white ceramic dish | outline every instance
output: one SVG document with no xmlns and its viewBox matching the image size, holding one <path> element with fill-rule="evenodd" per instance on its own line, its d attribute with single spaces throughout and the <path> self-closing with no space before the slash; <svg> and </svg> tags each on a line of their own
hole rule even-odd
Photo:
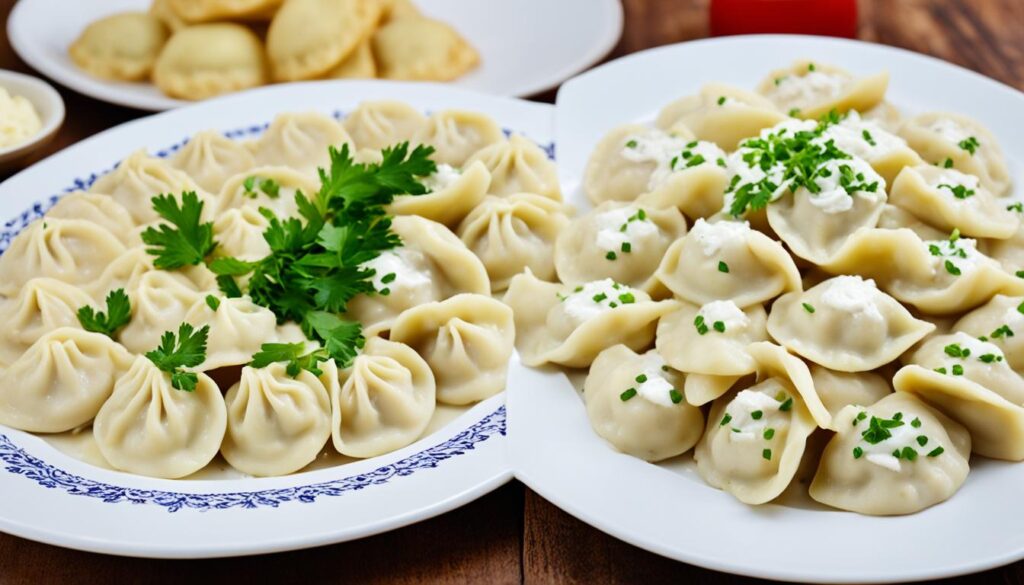
<svg viewBox="0 0 1024 585">
<path fill-rule="evenodd" d="M 399 451 L 384 456 L 285 477 L 172 481 L 145 478 L 95 467 L 63 454 L 42 438 L 0 426 L 0 531 L 71 548 L 135 556 L 192 558 L 252 554 L 299 548 L 357 538 L 398 527 L 450 510 L 488 492 L 512 477 L 506 453 L 504 394 L 475 405 L 432 434 Z M 62 192 L 85 188 L 118 160 L 143 145 L 161 157 L 179 148 L 184 138 L 205 128 L 217 128 L 236 138 L 257 136 L 278 112 L 316 110 L 339 115 L 367 99 L 401 99 L 425 111 L 454 107 L 483 112 L 550 149 L 552 106 L 490 96 L 439 85 L 374 82 L 319 82 L 265 88 L 126 123 L 69 147 L 0 184 L 0 251 L 6 249 L 13 235 L 48 209 Z M 512 370 L 522 369 L 515 359 Z"/>
<path fill-rule="evenodd" d="M 455 82 L 456 86 L 504 96 L 527 96 L 555 87 L 561 82 L 598 61 L 613 48 L 622 32 L 623 16 L 619 0 L 516 0 L 512 2 L 504 0 L 416 0 L 416 4 L 428 15 L 450 23 L 472 43 L 481 54 L 481 66 Z M 76 66 L 67 55 L 67 48 L 87 24 L 105 15 L 126 10 L 146 10 L 150 2 L 146 0 L 20 0 L 10 14 L 7 32 L 14 49 L 31 66 L 69 88 L 98 99 L 121 105 L 155 111 L 178 107 L 189 103 L 164 96 L 153 84 L 104 81 L 90 76 Z"/>
<path fill-rule="evenodd" d="M 53 87 L 41 79 L 7 70 L 0 70 L 0 86 L 13 95 L 22 96 L 32 104 L 40 118 L 42 125 L 40 131 L 26 142 L 0 149 L 0 169 L 11 168 L 27 158 L 50 142 L 64 121 L 65 109 L 61 96 Z"/>
<path fill-rule="evenodd" d="M 971 473 L 961 490 L 945 503 L 912 516 L 879 518 L 832 510 L 801 497 L 784 497 L 782 502 L 759 507 L 744 506 L 728 494 L 709 487 L 697 476 L 689 455 L 656 466 L 617 452 L 592 431 L 582 401 L 566 377 L 558 372 L 529 372 L 511 384 L 508 398 L 511 457 L 516 476 L 554 504 L 611 535 L 667 557 L 723 571 L 773 579 L 813 582 L 886 582 L 929 579 L 983 570 L 1024 558 L 1024 509 L 1020 505 L 1020 486 L 1024 484 L 1024 465 L 973 458 Z M 959 67 L 905 51 L 866 43 L 810 37 L 759 36 L 723 38 L 665 47 L 623 58 L 583 74 L 562 86 L 556 108 L 557 141 L 563 192 L 584 211 L 589 205 L 578 188 L 588 156 L 599 138 L 611 127 L 625 122 L 650 120 L 661 106 L 677 97 L 695 92 L 701 84 L 715 80 L 751 88 L 769 71 L 803 57 L 841 66 L 861 75 L 888 69 L 892 76 L 888 97 L 905 111 L 948 110 L 975 116 L 997 134 L 1011 164 L 1018 191 L 1024 187 L 1024 136 L 1016 130 L 1024 126 L 1024 94 Z"/>
</svg>

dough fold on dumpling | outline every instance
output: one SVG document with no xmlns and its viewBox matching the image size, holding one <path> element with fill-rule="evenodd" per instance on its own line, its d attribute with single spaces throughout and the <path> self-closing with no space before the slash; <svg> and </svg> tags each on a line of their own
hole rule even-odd
<svg viewBox="0 0 1024 585">
<path fill-rule="evenodd" d="M 372 37 L 373 51 L 378 60 L 381 77 L 385 79 L 419 81 L 452 81 L 474 68 L 480 62 L 479 54 L 459 33 L 446 23 L 423 17 L 417 18 L 404 18 L 391 21 L 375 31 Z"/>
<path fill-rule="evenodd" d="M 314 198 L 319 190 L 318 183 L 306 174 L 284 166 L 259 166 L 228 178 L 214 200 L 215 221 L 219 220 L 222 214 L 232 209 L 251 208 L 257 211 L 261 208 L 270 209 L 278 218 L 299 217 L 296 194 L 300 192 L 308 199 Z"/>
<path fill-rule="evenodd" d="M 858 372 L 854 373 L 837 371 L 826 368 L 814 363 L 810 363 L 810 370 L 815 389 L 822 402 L 834 419 L 843 408 L 852 405 L 861 405 L 870 406 L 893 392 L 889 377 L 877 372 Z"/>
<path fill-rule="evenodd" d="M 196 300 L 184 315 L 183 321 L 190 323 L 198 330 L 204 326 L 210 326 L 205 361 L 196 367 L 196 371 L 207 371 L 227 366 L 236 366 L 248 363 L 261 348 L 262 344 L 277 342 L 277 317 L 271 310 L 253 303 L 251 299 L 245 296 L 236 298 L 215 297 L 217 302 L 212 303 L 216 308 L 212 306 L 209 298 L 203 297 Z"/>
<path fill-rule="evenodd" d="M 357 148 L 378 150 L 411 140 L 420 129 L 426 125 L 427 117 L 410 105 L 399 101 L 382 100 L 361 102 L 343 121 L 343 126 L 350 136 Z"/>
<path fill-rule="evenodd" d="M 975 119 L 959 114 L 940 112 L 931 112 L 918 115 L 908 120 L 901 126 L 900 133 L 910 146 L 919 153 L 926 163 L 948 165 L 964 173 L 979 177 L 981 184 L 997 196 L 1007 195 L 1012 185 L 1012 181 L 1001 146 L 989 129 Z"/>
<path fill-rule="evenodd" d="M 996 295 L 987 303 L 962 316 L 952 327 L 952 331 L 963 332 L 977 338 L 985 337 L 991 343 L 999 347 L 1010 367 L 1019 372 L 1024 370 L 1024 296 L 1016 296 Z"/>
<path fill-rule="evenodd" d="M 519 134 L 512 134 L 508 140 L 495 143 L 478 151 L 467 160 L 468 165 L 480 160 L 491 174 L 490 194 L 504 196 L 525 192 L 541 195 L 558 201 L 562 200 L 556 165 L 542 148 L 529 139 Z"/>
<path fill-rule="evenodd" d="M 833 110 L 841 114 L 853 109 L 864 113 L 883 101 L 888 87 L 889 73 L 885 72 L 858 79 L 842 68 L 807 60 L 798 60 L 792 66 L 771 72 L 757 87 L 757 91 L 771 101 L 779 110 L 801 118 L 815 120 Z"/>
<path fill-rule="evenodd" d="M 194 25 L 180 30 L 173 35 L 160 55 L 153 69 L 153 81 L 161 91 L 172 97 L 189 100 L 199 100 L 227 93 L 264 85 L 267 79 L 263 46 L 258 36 L 251 29 L 239 24 L 222 22 Z"/>
<path fill-rule="evenodd" d="M 197 183 L 184 172 L 173 167 L 165 160 L 149 156 L 145 149 L 139 149 L 121 161 L 114 170 L 98 178 L 89 189 L 90 192 L 108 195 L 128 210 L 136 224 L 141 225 L 158 221 L 160 217 L 153 208 L 152 200 L 156 195 L 167 194 L 179 198 L 183 192 L 194 191 L 198 193 L 200 189 Z M 205 199 L 204 194 L 199 193 L 201 201 Z M 204 208 L 209 212 L 209 205 Z"/>
<path fill-rule="evenodd" d="M 69 46 L 68 53 L 75 64 L 96 77 L 121 81 L 133 81 L 145 79 L 150 73 L 169 36 L 169 32 L 161 20 L 155 16 L 144 12 L 121 12 L 104 17 L 89 24 L 77 39 Z"/>
<path fill-rule="evenodd" d="M 733 151 L 743 139 L 755 136 L 762 130 L 785 120 L 785 116 L 766 99 L 751 92 L 722 83 L 710 83 L 703 86 L 697 94 L 681 98 L 667 105 L 659 112 L 655 125 L 664 130 L 675 130 L 688 129 L 696 139 L 713 142 L 726 151 Z"/>
<path fill-rule="evenodd" d="M 420 195 L 399 195 L 388 208 L 389 213 L 395 215 L 415 215 L 441 223 L 451 228 L 456 227 L 459 223 L 485 196 L 491 183 L 492 177 L 482 162 L 468 163 L 464 171 L 460 171 L 447 165 L 440 165 L 437 172 L 422 179 L 422 183 L 430 192 Z"/>
<path fill-rule="evenodd" d="M 641 195 L 655 190 L 669 176 L 672 159 L 679 155 L 694 138 L 692 133 L 683 127 L 667 131 L 638 124 L 628 124 L 613 128 L 604 135 L 589 156 L 583 180 L 583 190 L 593 204 L 598 205 L 608 200 L 623 201 L 633 201 Z"/>
<path fill-rule="evenodd" d="M 251 152 L 241 143 L 228 138 L 213 129 L 195 134 L 180 151 L 169 160 L 170 164 L 190 176 L 201 188 L 210 193 L 218 193 L 229 177 L 248 170 L 255 166 L 255 160 Z"/>
<path fill-rule="evenodd" d="M 204 22 L 218 20 L 260 20 L 268 18 L 278 7 L 283 0 L 166 0 L 170 8 L 181 18 L 189 22 Z"/>
<path fill-rule="evenodd" d="M 46 214 L 46 218 L 59 219 L 73 219 L 89 221 L 106 229 L 126 246 L 134 245 L 133 234 L 136 226 L 131 216 L 125 208 L 108 195 L 83 192 L 75 192 L 64 196 Z"/>
<path fill-rule="evenodd" d="M 434 147 L 435 151 L 431 158 L 439 164 L 446 164 L 456 167 L 462 167 L 474 154 L 488 146 L 500 142 L 503 138 L 502 130 L 492 117 L 480 113 L 462 110 L 443 110 L 432 113 L 426 122 L 412 138 L 412 144 L 423 144 Z"/>
<path fill-rule="evenodd" d="M 176 331 L 191 307 L 202 300 L 203 296 L 198 290 L 167 272 L 158 270 L 154 270 L 141 275 L 135 285 L 126 290 L 131 304 L 131 319 L 118 335 L 118 340 L 133 353 L 141 354 L 154 349 L 160 344 L 161 336 L 168 331 Z"/>
<path fill-rule="evenodd" d="M 267 53 L 275 81 L 294 81 L 311 79 L 324 75 L 354 51 L 359 44 L 369 35 L 381 16 L 380 2 L 363 0 L 287 0 L 277 12 L 271 22 L 267 35 Z"/>
<path fill-rule="evenodd" d="M 1020 226 L 1020 221 L 1016 213 L 1008 209 L 1005 202 L 997 198 L 987 189 L 979 184 L 979 178 L 954 170 L 928 165 L 904 168 L 892 186 L 890 194 L 890 202 L 921 218 L 926 223 L 948 234 L 956 229 L 966 237 L 1005 239 L 1014 235 Z"/>
<path fill-rule="evenodd" d="M 259 139 L 249 144 L 253 151 L 258 166 L 278 166 L 289 167 L 313 178 L 318 177 L 317 168 L 329 169 L 330 159 L 328 147 L 333 146 L 340 151 L 344 145 L 348 145 L 350 153 L 354 153 L 354 147 L 351 139 L 341 125 L 329 116 L 316 112 L 278 114 Z"/>
</svg>

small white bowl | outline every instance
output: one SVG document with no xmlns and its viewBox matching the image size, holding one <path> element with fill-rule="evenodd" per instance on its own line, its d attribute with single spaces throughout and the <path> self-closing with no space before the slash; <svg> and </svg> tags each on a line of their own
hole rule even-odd
<svg viewBox="0 0 1024 585">
<path fill-rule="evenodd" d="M 42 124 L 40 130 L 27 141 L 5 148 L 0 148 L 0 170 L 8 170 L 27 160 L 34 153 L 49 143 L 63 123 L 65 116 L 65 106 L 60 94 L 47 82 L 32 76 L 0 69 L 0 86 L 13 95 L 22 96 L 32 104 L 39 116 Z"/>
</svg>

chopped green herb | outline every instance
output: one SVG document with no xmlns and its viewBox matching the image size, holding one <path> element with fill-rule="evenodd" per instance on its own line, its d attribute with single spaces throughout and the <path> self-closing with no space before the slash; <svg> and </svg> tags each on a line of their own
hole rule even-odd
<svg viewBox="0 0 1024 585">
<path fill-rule="evenodd" d="M 669 395 L 671 400 L 674 404 L 678 404 L 683 400 L 683 395 L 677 390 L 673 388 L 669 391 Z"/>
<path fill-rule="evenodd" d="M 892 433 L 889 429 L 898 427 L 904 424 L 901 420 L 895 418 L 891 419 L 887 419 L 871 416 L 869 422 L 869 428 L 862 432 L 862 439 L 871 444 L 877 444 L 891 437 Z"/>
<path fill-rule="evenodd" d="M 923 425 L 922 424 L 921 420 L 917 417 L 915 417 L 911 422 L 911 426 L 914 428 L 919 428 Z"/>
<path fill-rule="evenodd" d="M 602 292 L 601 293 L 595 294 L 592 298 L 592 299 L 595 303 L 599 303 L 607 299 L 608 297 L 607 293 Z"/>
<path fill-rule="evenodd" d="M 620 400 L 624 402 L 631 399 L 637 395 L 637 390 L 634 388 L 630 388 L 620 394 Z"/>
<path fill-rule="evenodd" d="M 631 253 L 631 243 L 629 242 L 623 242 L 621 245 L 621 251 L 624 253 Z"/>
<path fill-rule="evenodd" d="M 951 260 L 947 259 L 944 263 L 945 270 L 952 275 L 957 276 L 961 275 L 961 269 L 956 266 Z"/>
<path fill-rule="evenodd" d="M 647 382 L 648 378 L 645 374 L 641 374 L 637 376 L 636 375 L 635 380 L 636 382 L 641 384 Z"/>
<path fill-rule="evenodd" d="M 769 440 L 773 439 L 775 432 L 776 431 L 772 428 L 766 428 L 763 433 L 763 437 L 765 440 Z"/>
<path fill-rule="evenodd" d="M 948 373 L 946 368 L 944 367 L 936 367 L 938 368 L 934 368 L 934 371 L 941 374 L 945 375 Z"/>
<path fill-rule="evenodd" d="M 968 152 L 973 156 L 976 152 L 976 151 L 980 146 L 980 144 L 976 137 L 972 136 L 959 142 L 958 145 L 960 148 Z"/>
<path fill-rule="evenodd" d="M 314 375 L 319 376 L 323 375 L 323 371 L 318 367 L 319 363 L 330 359 L 328 352 L 321 347 L 307 352 L 307 345 L 301 342 L 296 343 L 268 343 L 262 345 L 260 351 L 253 355 L 250 366 L 256 368 L 263 368 L 275 362 L 287 362 L 286 373 L 293 378 L 297 377 L 302 370 L 308 371 Z"/>
<path fill-rule="evenodd" d="M 923 447 L 924 446 L 928 443 L 928 437 L 923 435 L 920 435 L 916 437 L 916 441 L 919 445 Z"/>
<path fill-rule="evenodd" d="M 216 312 L 219 308 L 221 302 L 220 299 L 213 295 L 206 295 L 205 300 L 206 304 L 212 311 Z"/>
<path fill-rule="evenodd" d="M 772 450 L 770 449 L 763 449 L 762 453 L 762 457 L 766 460 L 770 461 L 772 457 Z"/>
<path fill-rule="evenodd" d="M 957 376 L 963 375 L 964 371 L 962 366 L 959 364 L 953 364 L 951 367 L 952 375 Z"/>
<path fill-rule="evenodd" d="M 617 259 L 617 254 L 613 251 L 608 251 L 606 255 L 605 256 L 606 260 L 613 261 Z"/>
<path fill-rule="evenodd" d="M 994 339 L 998 339 L 1008 337 L 1012 337 L 1015 335 L 1013 330 L 1005 323 L 991 333 L 990 337 Z"/>
<path fill-rule="evenodd" d="M 967 188 L 966 186 L 962 184 L 952 185 L 943 183 L 938 185 L 936 189 L 948 189 L 953 195 L 957 199 L 963 200 L 975 195 L 975 190 Z"/>
<path fill-rule="evenodd" d="M 717 101 L 717 104 L 720 106 L 724 105 L 726 102 L 726 97 L 724 96 L 720 96 Z"/>
<path fill-rule="evenodd" d="M 170 374 L 172 387 L 176 389 L 190 392 L 195 390 L 198 380 L 197 374 L 182 368 L 199 366 L 206 358 L 206 351 L 209 326 L 204 326 L 196 332 L 190 323 L 181 323 L 176 337 L 174 332 L 168 331 L 162 335 L 160 344 L 157 348 L 146 353 L 145 356 L 155 364 L 157 368 Z"/>
<path fill-rule="evenodd" d="M 940 165 L 944 168 L 952 168 L 954 164 L 952 159 L 950 158 L 946 158 Z"/>
<path fill-rule="evenodd" d="M 1020 213 L 1024 213 L 1024 203 L 1020 202 L 1016 202 L 1005 207 L 1009 211 L 1014 211 Z"/>
<path fill-rule="evenodd" d="M 853 456 L 855 459 L 859 459 L 863 454 L 863 449 L 858 446 L 853 448 Z"/>
<path fill-rule="evenodd" d="M 816 312 L 814 306 L 808 303 L 805 302 L 801 304 L 805 311 L 812 314 Z"/>
<path fill-rule="evenodd" d="M 623 293 L 617 296 L 621 304 L 630 304 L 635 303 L 635 296 L 632 292 Z"/>
<path fill-rule="evenodd" d="M 718 264 L 718 271 L 724 273 L 729 273 L 729 268 L 727 264 L 723 261 L 719 261 Z"/>
<path fill-rule="evenodd" d="M 942 446 L 938 446 L 927 454 L 928 457 L 936 457 L 940 455 L 944 452 L 944 448 Z"/>
<path fill-rule="evenodd" d="M 790 411 L 793 405 L 793 397 L 789 397 L 779 405 L 779 410 L 785 412 Z"/>
<path fill-rule="evenodd" d="M 720 426 L 724 426 L 728 424 L 732 420 L 732 416 L 728 413 L 726 413 L 720 423 Z"/>
<path fill-rule="evenodd" d="M 213 251 L 216 245 L 213 238 L 213 223 L 200 221 L 204 203 L 193 190 L 181 194 L 181 205 L 173 195 L 158 195 L 152 198 L 152 207 L 160 217 L 169 222 L 146 228 L 141 235 L 141 239 L 147 245 L 146 252 L 155 257 L 153 266 L 165 270 L 171 270 L 190 265 L 198 265 Z"/>
<path fill-rule="evenodd" d="M 910 447 L 906 445 L 901 452 L 902 458 L 911 461 L 915 461 L 918 455 L 917 451 Z"/>
<path fill-rule="evenodd" d="M 626 147 L 633 149 L 637 147 L 638 143 L 635 139 L 632 139 L 627 142 L 626 143 Z"/>
<path fill-rule="evenodd" d="M 870 132 L 864 128 L 862 131 L 862 137 L 869 145 L 873 146 L 877 146 L 877 144 Z"/>
<path fill-rule="evenodd" d="M 760 420 L 763 416 L 763 411 L 759 410 L 756 410 L 751 412 L 751 418 L 754 420 Z"/>
<path fill-rule="evenodd" d="M 808 66 L 808 71 L 813 72 L 817 69 L 813 63 L 809 63 Z"/>
<path fill-rule="evenodd" d="M 701 335 L 706 334 L 709 330 L 702 315 L 697 315 L 694 321 L 694 325 L 697 331 Z"/>
<path fill-rule="evenodd" d="M 116 332 L 131 320 L 131 303 L 123 287 L 109 292 L 105 300 L 106 306 L 106 312 L 95 311 L 91 306 L 80 307 L 77 311 L 77 318 L 79 322 L 86 331 L 100 333 L 112 338 Z"/>
<path fill-rule="evenodd" d="M 713 327 L 717 332 L 721 333 L 723 333 L 726 331 L 726 327 L 723 321 L 716 321 L 713 323 Z"/>
</svg>

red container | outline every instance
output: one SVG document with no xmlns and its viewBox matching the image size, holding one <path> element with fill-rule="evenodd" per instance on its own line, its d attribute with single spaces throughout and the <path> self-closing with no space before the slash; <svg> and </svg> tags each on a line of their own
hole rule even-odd
<svg viewBox="0 0 1024 585">
<path fill-rule="evenodd" d="M 807 34 L 853 38 L 857 37 L 857 0 L 711 0 L 710 11 L 710 31 L 712 36 L 719 36 L 743 34 L 774 33 Z"/>
</svg>

